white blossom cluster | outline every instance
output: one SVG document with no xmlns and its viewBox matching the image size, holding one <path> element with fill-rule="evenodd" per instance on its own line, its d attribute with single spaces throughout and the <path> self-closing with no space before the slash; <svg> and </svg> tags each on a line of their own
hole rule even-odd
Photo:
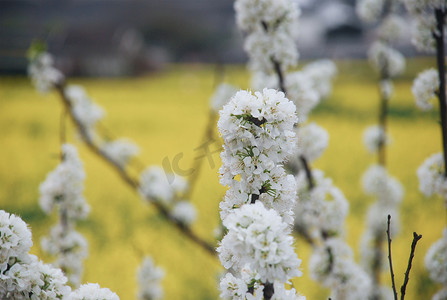
<svg viewBox="0 0 447 300">
<path fill-rule="evenodd" d="M 137 271 L 137 276 L 139 288 L 138 295 L 138 300 L 157 300 L 163 298 L 163 291 L 161 285 L 161 281 L 165 274 L 163 270 L 159 267 L 155 266 L 151 258 L 146 256 L 143 261 L 143 262 Z"/>
<path fill-rule="evenodd" d="M 371 46 L 368 53 L 368 57 L 376 71 L 384 75 L 382 76 L 391 78 L 399 75 L 404 72 L 405 66 L 405 59 L 402 54 L 385 43 L 380 41 L 375 41 Z"/>
<path fill-rule="evenodd" d="M 240 273 L 242 267 L 247 265 L 249 269 L 256 271 L 261 281 L 273 283 L 276 279 L 282 282 L 286 282 L 291 278 L 302 275 L 299 268 L 301 261 L 297 257 L 294 251 L 293 243 L 293 239 L 290 233 L 290 228 L 282 219 L 275 210 L 265 208 L 262 202 L 258 201 L 253 204 L 244 205 L 240 208 L 235 210 L 223 220 L 223 225 L 228 229 L 228 233 L 223 239 L 217 250 L 221 261 L 223 265 L 226 269 L 232 268 Z"/>
<path fill-rule="evenodd" d="M 222 185 L 231 186 L 221 206 L 223 213 L 222 217 L 227 214 L 225 207 L 231 209 L 234 205 L 238 207 L 251 201 L 249 195 L 256 194 L 267 207 L 277 209 L 281 216 L 290 216 L 293 201 L 295 197 L 295 189 L 293 176 L 286 174 L 282 166 L 282 162 L 293 154 L 296 146 L 296 141 L 293 127 L 297 120 L 295 113 L 295 105 L 285 97 L 283 93 L 270 89 L 265 89 L 261 92 L 252 93 L 245 91 L 241 91 L 235 94 L 228 104 L 221 110 L 218 126 L 224 141 L 224 150 L 221 154 L 222 164 L 220 171 Z M 236 180 L 235 176 L 240 176 L 240 180 Z M 292 221 L 289 217 L 287 222 Z"/>
<path fill-rule="evenodd" d="M 15 215 L 0 210 L 0 299 L 9 299 L 13 300 L 26 299 L 38 300 L 45 299 L 51 300 L 64 299 L 71 299 L 114 300 L 119 298 L 105 297 L 92 297 L 92 293 L 89 293 L 89 298 L 86 296 L 80 298 L 72 297 L 77 291 L 71 292 L 71 287 L 67 285 L 67 279 L 61 270 L 44 263 L 35 256 L 28 253 L 33 243 L 30 231 L 25 222 Z"/>
<path fill-rule="evenodd" d="M 390 43 L 394 41 L 399 40 L 402 35 L 405 31 L 405 28 L 407 25 L 404 19 L 400 16 L 391 12 L 390 14 L 385 17 L 379 25 L 377 29 L 378 38 L 383 41 Z"/>
<path fill-rule="evenodd" d="M 79 157 L 76 147 L 70 144 L 64 144 L 62 147 L 62 161 L 53 171 L 48 174 L 45 180 L 39 187 L 40 195 L 39 203 L 43 211 L 50 214 L 55 206 L 58 206 L 59 211 L 64 211 L 69 219 L 81 219 L 86 217 L 89 213 L 90 209 L 83 196 L 85 174 L 82 162 Z"/>
<path fill-rule="evenodd" d="M 445 198 L 447 195 L 447 181 L 445 175 L 445 165 L 443 157 L 443 154 L 440 152 L 429 156 L 418 169 L 417 174 L 419 181 L 419 190 L 427 197 L 437 194 Z"/>
<path fill-rule="evenodd" d="M 296 176 L 297 188 L 297 202 L 295 208 L 295 225 L 299 228 L 304 228 L 316 239 L 323 239 L 327 236 L 331 236 L 342 235 L 344 222 L 349 210 L 349 204 L 341 190 L 332 184 L 332 179 L 324 177 L 324 173 L 320 170 L 312 170 L 314 186 L 310 191 L 305 172 L 301 172 Z"/>
<path fill-rule="evenodd" d="M 299 122 L 304 123 L 307 119 L 310 112 L 318 105 L 321 100 L 329 95 L 332 89 L 332 81 L 337 72 L 335 64 L 329 60 L 319 60 L 307 65 L 300 71 L 291 72 L 285 73 L 284 84 L 287 91 L 287 98 L 295 103 L 296 106 Z M 253 74 L 251 85 L 254 90 L 260 90 L 267 88 L 280 89 L 278 76 L 274 74 L 267 75 L 261 72 L 257 72 Z"/>
<path fill-rule="evenodd" d="M 372 275 L 374 272 L 374 267 L 377 263 L 379 257 L 382 268 L 386 268 L 386 256 L 382 254 L 381 242 L 380 241 L 384 239 L 383 234 L 387 229 L 388 215 L 391 215 L 391 236 L 395 236 L 399 231 L 399 206 L 403 198 L 404 193 L 403 188 L 397 179 L 389 175 L 385 167 L 378 165 L 372 165 L 364 174 L 362 180 L 363 188 L 366 194 L 374 196 L 377 200 L 368 209 L 366 224 L 366 228 L 361 240 L 361 253 L 362 265 L 365 271 Z"/>
<path fill-rule="evenodd" d="M 244 49 L 248 53 L 250 60 L 249 64 L 253 71 L 258 71 L 267 74 L 271 74 L 275 72 L 275 61 L 283 72 L 297 64 L 298 54 L 294 40 L 294 27 L 300 12 L 295 2 L 288 0 L 236 0 L 234 6 L 236 13 L 236 18 L 238 26 L 247 34 L 244 45 Z"/>
<path fill-rule="evenodd" d="M 149 202 L 152 201 L 158 202 L 166 206 L 170 211 L 172 216 L 177 220 L 187 225 L 189 225 L 196 220 L 196 210 L 192 204 L 185 200 L 179 199 L 186 191 L 188 187 L 187 181 L 182 177 L 174 173 L 165 172 L 160 166 L 150 166 L 143 171 L 140 176 L 140 185 L 139 190 L 142 198 Z"/>
<path fill-rule="evenodd" d="M 412 16 L 414 21 L 412 42 L 419 51 L 428 52 L 434 52 L 436 45 L 434 35 L 439 34 L 436 27 L 435 12 L 436 9 L 445 10 L 447 3 L 443 0 L 404 0 L 406 7 Z"/>
<path fill-rule="evenodd" d="M 62 83 L 64 79 L 63 74 L 53 66 L 54 64 L 54 59 L 48 52 L 43 52 L 38 54 L 32 58 L 28 67 L 28 73 L 31 78 L 32 82 L 35 86 L 38 91 L 42 93 L 46 93 L 47 92 L 56 85 Z"/>
<path fill-rule="evenodd" d="M 210 100 L 210 106 L 213 112 L 218 113 L 222 108 L 231 98 L 238 90 L 235 86 L 225 83 L 221 83 L 217 88 Z"/>
<path fill-rule="evenodd" d="M 340 238 L 336 237 L 332 238 L 328 238 L 322 245 L 317 247 L 310 258 L 309 265 L 311 276 L 314 280 L 320 282 L 325 286 L 331 289 L 331 294 L 330 298 L 339 300 L 343 299 L 352 300 L 361 300 L 367 298 L 364 296 L 370 294 L 372 287 L 370 278 L 354 261 L 353 253 L 349 246 Z"/>
<path fill-rule="evenodd" d="M 78 85 L 68 85 L 64 90 L 65 96 L 70 103 L 73 116 L 81 125 L 88 135 L 90 139 L 93 139 L 95 135 L 95 125 L 104 117 L 104 112 L 102 108 L 90 99 L 83 87 Z"/>
<path fill-rule="evenodd" d="M 78 289 L 74 291 L 68 296 L 67 300 L 119 300 L 117 294 L 111 291 L 107 288 L 101 288 L 98 284 L 94 283 L 89 283 L 87 284 L 81 285 Z"/>
<path fill-rule="evenodd" d="M 301 274 L 299 267 L 301 262 L 294 251 L 292 235 L 290 235 L 293 216 L 292 210 L 296 195 L 295 182 L 292 175 L 286 175 L 282 165 L 283 161 L 294 153 L 296 145 L 295 135 L 293 128 L 297 120 L 294 104 L 285 97 L 284 93 L 271 89 L 263 89 L 263 91 L 254 93 L 243 91 L 236 93 L 220 112 L 218 127 L 224 141 L 222 154 L 221 183 L 230 187 L 220 205 L 223 224 L 228 230 L 217 249 L 222 265 L 231 272 L 221 279 L 221 297 L 225 299 L 264 299 L 264 289 L 273 286 L 274 292 L 272 299 L 302 299 L 294 289 L 288 290 L 283 285 L 290 279 Z"/>
<path fill-rule="evenodd" d="M 299 129 L 296 129 L 298 141 L 298 148 L 297 156 L 304 156 L 308 162 L 312 162 L 317 159 L 321 156 L 328 146 L 329 138 L 329 134 L 325 129 L 313 122 L 312 123 L 299 127 Z"/>
<path fill-rule="evenodd" d="M 364 131 L 363 137 L 364 143 L 367 149 L 370 153 L 377 153 L 382 142 L 384 146 L 391 144 L 390 143 L 391 139 L 389 135 L 390 134 L 385 133 L 384 129 L 380 126 L 378 125 L 374 125 L 369 127 Z"/>
<path fill-rule="evenodd" d="M 56 260 L 53 264 L 57 267 L 61 268 L 73 286 L 79 286 L 81 280 L 82 270 L 82 262 L 87 256 L 88 247 L 87 242 L 81 234 L 74 230 L 75 222 L 86 217 L 90 209 L 83 196 L 85 174 L 82 163 L 74 146 L 70 144 L 64 144 L 62 147 L 62 161 L 53 171 L 48 174 L 45 180 L 40 186 L 40 204 L 45 213 L 50 214 L 55 207 L 57 207 L 60 220 L 50 231 L 49 236 L 43 238 L 41 242 L 42 249 L 51 255 L 56 256 Z"/>
<path fill-rule="evenodd" d="M 447 284 L 447 228 L 444 228 L 442 238 L 433 244 L 429 249 L 426 254 L 425 259 L 425 266 L 429 273 L 430 277 L 432 280 L 441 284 L 445 287 Z"/>
<path fill-rule="evenodd" d="M 383 0 L 357 0 L 356 5 L 356 12 L 362 21 L 370 23 L 374 22 L 378 20 L 382 13 L 383 7 L 385 1 Z"/>
<path fill-rule="evenodd" d="M 88 244 L 85 238 L 79 233 L 72 228 L 65 228 L 60 224 L 58 224 L 50 229 L 50 234 L 41 240 L 41 246 L 44 251 L 53 256 L 57 256 L 57 260 L 52 264 L 63 270 L 65 275 L 73 286 L 79 286 L 81 282 L 81 276 L 83 269 L 82 262 L 88 255 Z"/>
<path fill-rule="evenodd" d="M 440 84 L 437 69 L 431 68 L 419 73 L 413 83 L 412 90 L 417 106 L 422 110 L 426 111 L 432 109 L 434 105 L 430 102 L 435 96 Z"/>
<path fill-rule="evenodd" d="M 139 148 L 135 144 L 128 140 L 124 138 L 120 138 L 112 141 L 106 142 L 101 145 L 101 149 L 104 154 L 120 166 L 123 167 L 127 165 L 131 158 L 139 153 Z"/>
</svg>

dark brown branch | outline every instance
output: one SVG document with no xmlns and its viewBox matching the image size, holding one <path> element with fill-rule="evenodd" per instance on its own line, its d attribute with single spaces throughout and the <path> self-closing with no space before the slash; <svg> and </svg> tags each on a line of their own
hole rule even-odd
<svg viewBox="0 0 447 300">
<path fill-rule="evenodd" d="M 422 237 L 422 235 L 419 235 L 415 232 L 413 232 L 413 239 L 411 247 L 410 255 L 408 264 L 407 269 L 405 273 L 405 277 L 404 282 L 401 288 L 401 300 L 404 300 L 406 291 L 407 283 L 408 285 L 410 271 L 412 266 L 412 262 L 413 260 L 416 247 L 417 243 Z"/>
<path fill-rule="evenodd" d="M 395 300 L 399 299 L 398 298 L 395 284 L 393 267 L 391 253 L 391 242 L 390 227 L 391 215 L 388 215 L 387 228 L 388 246 L 388 255 L 390 270 L 392 284 L 392 288 L 394 297 Z"/>
<path fill-rule="evenodd" d="M 378 146 L 378 161 L 379 165 L 385 166 L 386 164 L 386 146 L 385 144 L 386 140 L 387 122 L 388 104 L 389 100 L 382 92 L 381 95 L 380 103 L 379 120 L 379 127 L 382 131 Z M 389 79 L 384 79 L 387 80 Z"/>
<path fill-rule="evenodd" d="M 65 94 L 65 90 L 64 83 L 62 83 L 55 86 L 55 87 L 59 94 L 64 106 L 69 113 L 70 118 L 79 132 L 82 139 L 90 150 L 114 169 L 127 185 L 131 187 L 134 191 L 138 193 L 139 187 L 139 183 L 137 179 L 132 178 L 130 174 L 128 174 L 124 168 L 100 149 L 91 139 L 86 129 L 81 122 L 74 117 L 71 103 Z M 160 213 L 171 223 L 191 240 L 200 246 L 210 254 L 215 257 L 216 257 L 215 247 L 200 238 L 187 226 L 170 215 L 169 210 L 159 202 L 154 199 L 147 199 L 150 203 L 154 204 Z"/>
<path fill-rule="evenodd" d="M 264 293 L 264 299 L 266 300 L 270 300 L 274 293 L 274 288 L 273 283 L 271 283 L 267 282 L 264 286 L 263 295 Z"/>
<path fill-rule="evenodd" d="M 311 170 L 307 160 L 304 156 L 301 155 L 299 158 L 304 168 L 308 184 L 309 190 L 312 190 L 314 187 L 315 186 Z"/>
<path fill-rule="evenodd" d="M 444 39 L 445 11 L 441 9 L 435 9 L 435 15 L 437 26 L 437 32 L 433 35 L 435 39 L 436 43 L 436 52 L 438 73 L 440 85 L 439 86 L 439 90 L 437 94 L 439 100 L 440 106 L 441 123 L 442 135 L 443 153 L 444 157 L 444 162 L 447 162 L 447 114 L 446 95 L 445 64 L 445 60 L 444 51 L 445 53 Z M 447 167 L 444 171 L 444 176 L 447 177 Z"/>
</svg>

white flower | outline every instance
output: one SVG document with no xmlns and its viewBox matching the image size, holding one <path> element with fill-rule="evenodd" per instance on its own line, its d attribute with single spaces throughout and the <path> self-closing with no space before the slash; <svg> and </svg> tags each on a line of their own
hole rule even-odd
<svg viewBox="0 0 447 300">
<path fill-rule="evenodd" d="M 334 62 L 328 59 L 321 59 L 323 60 L 318 60 L 308 64 L 301 70 L 306 75 L 312 80 L 314 89 L 318 92 L 320 98 L 324 98 L 328 96 L 331 92 L 332 88 L 332 80 L 337 73 L 337 68 Z"/>
<path fill-rule="evenodd" d="M 388 77 L 394 77 L 401 74 L 405 68 L 405 58 L 401 53 L 394 49 L 386 45 L 385 43 L 376 41 L 372 45 L 368 52 L 368 56 L 374 68 L 381 74 L 383 74 Z"/>
<path fill-rule="evenodd" d="M 131 142 L 126 139 L 118 139 L 113 141 L 104 143 L 101 147 L 101 151 L 105 153 L 107 157 L 111 158 L 114 162 L 123 167 L 128 163 L 131 158 L 139 153 L 139 148 L 135 144 Z"/>
<path fill-rule="evenodd" d="M 196 220 L 197 214 L 195 207 L 189 202 L 187 201 L 180 201 L 176 203 L 171 212 L 172 216 L 179 221 L 186 225 L 190 225 L 191 224 Z"/>
<path fill-rule="evenodd" d="M 81 234 L 70 228 L 63 228 L 60 224 L 53 227 L 50 232 L 49 236 L 42 238 L 41 243 L 42 249 L 50 255 L 57 255 L 57 261 L 53 264 L 57 267 L 62 269 L 72 285 L 75 286 L 79 286 L 83 268 L 82 262 L 88 255 L 88 245 L 86 239 Z"/>
<path fill-rule="evenodd" d="M 383 143 L 383 147 L 384 146 L 389 144 L 391 139 L 390 139 L 389 135 L 385 133 L 382 127 L 378 125 L 374 125 L 369 127 L 364 131 L 363 137 L 364 143 L 368 151 L 372 153 L 376 153 L 379 149 L 380 144 Z"/>
<path fill-rule="evenodd" d="M 217 113 L 225 105 L 238 90 L 235 86 L 229 84 L 223 83 L 221 83 L 217 88 L 214 93 L 210 100 L 210 106 L 213 111 Z"/>
<path fill-rule="evenodd" d="M 361 19 L 366 22 L 373 22 L 377 20 L 380 16 L 382 12 L 384 3 L 384 0 L 357 0 L 356 5 L 356 10 L 357 14 L 360 18 Z"/>
<path fill-rule="evenodd" d="M 389 100 L 391 97 L 393 93 L 394 89 L 393 83 L 392 81 L 388 79 L 387 81 L 386 79 L 380 81 L 380 89 L 381 97 L 382 97 L 387 100 Z"/>
<path fill-rule="evenodd" d="M 447 228 L 444 228 L 442 238 L 434 243 L 429 249 L 426 254 L 425 259 L 425 266 L 429 273 L 431 279 L 436 282 L 443 284 L 445 286 L 447 283 Z"/>
<path fill-rule="evenodd" d="M 443 8 L 447 5 L 446 4 L 444 0 L 404 0 L 408 10 L 412 13 L 419 13 L 423 12 L 427 10 L 439 8 Z"/>
<path fill-rule="evenodd" d="M 76 290 L 71 293 L 66 300 L 119 300 L 119 297 L 115 293 L 111 291 L 107 288 L 101 288 L 98 284 L 94 283 L 88 283 L 82 285 Z"/>
<path fill-rule="evenodd" d="M 378 34 L 379 38 L 388 42 L 392 42 L 398 40 L 402 35 L 407 25 L 404 19 L 398 15 L 394 14 L 389 14 L 381 23 L 378 29 Z"/>
<path fill-rule="evenodd" d="M 433 104 L 430 102 L 434 97 L 439 88 L 439 78 L 437 70 L 431 68 L 420 73 L 413 82 L 412 91 L 416 101 L 416 105 L 423 110 L 429 110 L 433 108 Z"/>
<path fill-rule="evenodd" d="M 220 297 L 223 299 L 228 299 L 235 300 L 239 299 L 241 300 L 245 300 L 246 293 L 248 292 L 248 288 L 246 283 L 241 279 L 234 276 L 230 273 L 226 273 L 222 278 L 220 282 L 220 292 L 221 290 Z"/>
<path fill-rule="evenodd" d="M 157 166 L 150 166 L 141 173 L 140 180 L 140 185 L 139 189 L 142 196 L 144 198 L 147 200 L 152 200 L 159 201 L 165 204 L 171 204 L 174 200 L 175 197 L 186 191 L 187 187 L 187 183 L 185 179 L 173 173 L 165 173 L 163 169 Z"/>
<path fill-rule="evenodd" d="M 48 53 L 44 52 L 36 56 L 30 63 L 28 67 L 28 73 L 33 83 L 39 92 L 44 93 L 48 92 L 52 88 L 57 84 L 61 83 L 65 79 L 61 72 L 53 67 L 54 61 L 52 56 Z"/>
<path fill-rule="evenodd" d="M 412 30 L 412 38 L 411 42 L 419 51 L 428 53 L 432 53 L 436 51 L 436 41 L 433 35 L 435 33 L 437 33 L 436 22 L 434 14 L 429 15 L 425 14 L 424 15 L 418 16 L 414 19 L 414 24 Z"/>
<path fill-rule="evenodd" d="M 6 270 L 10 260 L 25 255 L 30 249 L 33 244 L 31 237 L 31 232 L 28 228 L 25 222 L 24 222 L 18 217 L 12 214 L 10 214 L 0 209 L 0 273 Z"/>
<path fill-rule="evenodd" d="M 95 133 L 94 128 L 97 122 L 101 120 L 104 116 L 104 112 L 102 108 L 95 103 L 90 99 L 82 86 L 76 85 L 70 85 L 65 88 L 64 93 L 69 102 L 70 102 L 73 115 L 76 119 L 84 128 L 90 139 L 92 139 Z"/>
<path fill-rule="evenodd" d="M 312 173 L 315 187 L 310 191 L 309 190 L 306 176 L 303 171 L 296 175 L 298 196 L 295 208 L 295 224 L 299 227 L 306 228 L 314 234 L 320 237 L 322 234 L 329 235 L 339 234 L 343 232 L 343 225 L 349 209 L 349 204 L 340 189 L 334 186 L 331 179 L 324 177 L 324 173 L 320 170 L 313 170 Z"/>
<path fill-rule="evenodd" d="M 346 243 L 339 238 L 330 238 L 325 240 L 323 245 L 317 248 L 312 255 L 309 262 L 309 268 L 313 279 L 319 281 L 325 286 L 331 288 L 331 299 L 349 299 L 356 300 L 365 299 L 365 295 L 368 295 L 371 288 L 371 281 L 367 274 L 353 261 L 353 256 L 352 251 Z"/>
<path fill-rule="evenodd" d="M 88 214 L 90 209 L 82 194 L 84 189 L 83 183 L 85 178 L 85 174 L 82 163 L 78 155 L 77 150 L 72 144 L 63 144 L 62 149 L 63 160 L 53 171 L 48 174 L 45 180 L 39 187 L 40 195 L 39 203 L 42 209 L 48 214 L 50 214 L 54 206 L 59 206 L 60 210 L 65 212 L 68 218 L 73 219 L 85 218 Z"/>
<path fill-rule="evenodd" d="M 297 128 L 298 151 L 297 156 L 304 156 L 308 162 L 312 162 L 321 156 L 324 151 L 328 146 L 329 136 L 326 130 L 316 124 L 313 122 L 311 123 Z"/>
<path fill-rule="evenodd" d="M 163 291 L 161 285 L 161 280 L 165 275 L 163 269 L 156 267 L 151 258 L 147 256 L 144 259 L 142 264 L 137 271 L 138 284 L 139 286 L 138 299 L 143 300 L 155 300 L 163 298 Z"/>
<path fill-rule="evenodd" d="M 306 297 L 305 297 L 301 295 L 297 294 L 297 292 L 293 287 L 289 290 L 286 289 L 283 283 L 276 281 L 275 280 L 274 287 L 274 293 L 271 299 L 274 300 L 306 300 Z"/>
<path fill-rule="evenodd" d="M 443 288 L 434 295 L 433 296 L 431 300 L 446 300 L 447 298 L 447 288 L 445 287 Z"/>
<path fill-rule="evenodd" d="M 389 175 L 387 171 L 383 166 L 377 165 L 372 165 L 364 174 L 362 178 L 363 189 L 367 194 L 376 196 L 381 204 L 386 205 L 395 205 L 401 202 L 404 193 L 403 188 L 397 179 Z"/>
<path fill-rule="evenodd" d="M 437 153 L 432 155 L 424 161 L 422 165 L 418 168 L 417 173 L 419 180 L 419 189 L 424 195 L 428 197 L 434 194 L 437 194 L 443 196 L 447 195 L 447 181 L 444 175 L 445 169 L 445 165 L 442 153 Z"/>
<path fill-rule="evenodd" d="M 290 235 L 290 228 L 283 222 L 281 217 L 272 209 L 266 209 L 262 203 L 258 201 L 256 203 L 243 205 L 241 208 L 234 210 L 232 214 L 228 215 L 223 222 L 224 226 L 228 229 L 228 233 L 222 240 L 220 245 L 217 250 L 221 261 L 225 268 L 232 268 L 239 271 L 246 263 L 252 270 L 256 270 L 259 275 L 262 282 L 273 282 L 277 280 L 284 282 L 296 276 L 301 276 L 302 272 L 298 269 L 301 262 L 296 255 L 293 246 L 293 239 Z"/>
</svg>

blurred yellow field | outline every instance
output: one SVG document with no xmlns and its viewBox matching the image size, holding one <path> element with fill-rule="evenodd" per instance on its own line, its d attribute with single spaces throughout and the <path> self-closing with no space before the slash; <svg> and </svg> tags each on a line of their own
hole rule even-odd
<svg viewBox="0 0 447 300">
<path fill-rule="evenodd" d="M 167 272 L 163 284 L 166 299 L 218 299 L 218 274 L 223 270 L 217 258 L 210 255 L 184 237 L 158 214 L 152 206 L 144 202 L 120 180 L 116 173 L 84 146 L 67 119 L 67 140 L 78 147 L 86 170 L 85 195 L 91 207 L 89 218 L 79 224 L 79 230 L 89 239 L 89 256 L 85 263 L 84 282 L 95 282 L 114 291 L 123 299 L 134 299 L 136 290 L 136 269 L 145 254 L 149 255 Z M 162 72 L 139 78 L 99 79 L 76 78 L 68 81 L 83 85 L 94 100 L 104 108 L 107 114 L 103 124 L 117 137 L 128 137 L 141 147 L 140 160 L 149 165 L 161 165 L 163 160 L 171 160 L 179 153 L 184 154 L 179 166 L 188 169 L 197 156 L 208 117 L 208 103 L 215 84 L 214 67 L 203 65 L 175 65 Z M 0 83 L 0 208 L 19 215 L 32 227 L 34 245 L 32 251 L 47 262 L 52 260 L 40 250 L 39 241 L 57 219 L 55 214 L 48 218 L 38 205 L 38 187 L 48 173 L 57 165 L 60 142 L 60 121 L 62 106 L 56 94 L 42 95 L 37 93 L 26 78 L 2 77 Z M 416 170 L 426 157 L 441 150 L 437 111 L 423 112 L 417 110 L 410 89 L 413 78 L 420 71 L 434 64 L 433 59 L 409 59 L 407 73 L 395 82 L 395 95 L 390 104 L 389 127 L 393 142 L 388 149 L 388 171 L 400 180 L 405 188 L 406 195 L 402 206 L 400 235 L 393 240 L 393 254 L 396 279 L 400 287 L 407 263 L 413 231 L 423 235 L 417 249 L 406 299 L 428 299 L 439 287 L 430 281 L 424 267 L 423 258 L 430 245 L 440 237 L 447 220 L 442 200 L 436 197 L 426 198 L 419 192 Z M 360 182 L 362 174 L 377 159 L 365 149 L 362 138 L 363 130 L 377 121 L 378 95 L 376 75 L 365 61 L 340 61 L 332 95 L 312 113 L 311 119 L 327 129 L 330 135 L 329 148 L 314 166 L 324 171 L 345 194 L 350 203 L 350 213 L 346 230 L 349 243 L 357 253 L 364 224 L 366 210 L 373 199 L 363 194 Z M 211 155 L 212 161 L 205 160 L 191 200 L 198 208 L 199 218 L 192 228 L 210 242 L 214 240 L 214 230 L 219 224 L 218 205 L 225 191 L 218 180 L 219 156 L 217 152 Z M 312 249 L 299 238 L 296 242 L 298 255 L 303 261 L 302 268 L 304 276 L 295 280 L 292 284 L 309 299 L 327 299 L 328 292 L 310 279 L 307 270 L 307 260 Z M 225 73 L 226 81 L 244 88 L 248 88 L 249 78 L 244 66 L 228 66 Z M 383 280 L 389 282 L 389 273 L 383 273 Z"/>
</svg>

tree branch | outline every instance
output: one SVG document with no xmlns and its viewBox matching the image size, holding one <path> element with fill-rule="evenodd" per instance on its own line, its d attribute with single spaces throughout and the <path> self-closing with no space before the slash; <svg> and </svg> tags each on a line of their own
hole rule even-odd
<svg viewBox="0 0 447 300">
<path fill-rule="evenodd" d="M 405 273 L 405 277 L 404 282 L 401 288 L 401 300 L 404 300 L 406 291 L 406 289 L 409 279 L 409 275 L 412 265 L 412 261 L 414 257 L 415 250 L 417 243 L 422 237 L 422 235 L 419 235 L 415 232 L 413 232 L 413 239 L 411 247 L 410 255 L 408 264 L 407 269 Z"/>
<path fill-rule="evenodd" d="M 396 300 L 398 299 L 395 283 L 394 276 L 392 260 L 391 253 L 391 244 L 390 227 L 391 215 L 388 215 L 387 228 L 388 246 L 388 254 L 390 270 L 392 285 L 393 292 L 394 298 Z"/>
<path fill-rule="evenodd" d="M 65 94 L 65 83 L 60 83 L 54 87 L 58 92 L 64 106 L 69 114 L 70 118 L 75 126 L 77 128 L 82 139 L 90 150 L 115 170 L 124 182 L 136 192 L 138 193 L 140 184 L 137 179 L 133 178 L 130 174 L 128 174 L 124 168 L 99 148 L 90 137 L 86 129 L 81 122 L 74 117 L 71 103 Z M 165 219 L 169 221 L 192 241 L 201 247 L 214 257 L 216 257 L 215 247 L 199 237 L 187 226 L 173 217 L 165 206 L 155 199 L 150 199 L 145 196 L 148 201 L 153 204 Z"/>
</svg>

